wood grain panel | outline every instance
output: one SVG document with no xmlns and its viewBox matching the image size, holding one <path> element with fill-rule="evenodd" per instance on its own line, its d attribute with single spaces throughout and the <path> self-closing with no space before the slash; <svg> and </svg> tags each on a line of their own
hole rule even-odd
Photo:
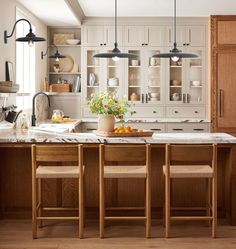
<svg viewBox="0 0 236 249">
<path fill-rule="evenodd" d="M 233 21 L 228 20 L 224 21 L 223 20 L 219 20 L 218 23 L 218 31 L 217 29 L 218 37 L 218 44 L 220 45 L 224 44 L 225 45 L 236 45 L 236 20 L 231 20 Z"/>
</svg>

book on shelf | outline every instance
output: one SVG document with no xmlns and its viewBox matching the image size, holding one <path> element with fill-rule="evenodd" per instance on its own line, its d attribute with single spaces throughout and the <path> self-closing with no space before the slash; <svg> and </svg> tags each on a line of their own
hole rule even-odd
<svg viewBox="0 0 236 249">
<path fill-rule="evenodd" d="M 73 84 L 72 88 L 72 92 L 81 92 L 81 81 L 80 76 L 77 76 L 77 77 L 74 83 Z"/>
</svg>

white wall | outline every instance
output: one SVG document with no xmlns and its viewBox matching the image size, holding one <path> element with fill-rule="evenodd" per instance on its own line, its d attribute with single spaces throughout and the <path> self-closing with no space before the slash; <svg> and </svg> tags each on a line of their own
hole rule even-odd
<svg viewBox="0 0 236 249">
<path fill-rule="evenodd" d="M 12 29 L 15 22 L 15 15 L 17 7 L 21 9 L 26 15 L 32 23 L 36 28 L 36 32 L 38 36 L 42 37 L 47 38 L 47 26 L 21 5 L 15 0 L 0 0 L 0 81 L 5 81 L 5 61 L 10 61 L 14 63 L 14 70 L 15 68 L 15 38 L 14 36 L 8 39 L 8 43 L 4 44 L 3 36 L 4 30 L 7 30 L 8 34 L 10 33 Z M 35 44 L 36 48 L 36 63 L 35 61 L 36 69 L 36 91 L 40 90 L 42 84 L 47 74 L 47 65 L 46 60 L 41 60 L 40 55 L 41 51 L 45 51 L 47 47 L 47 42 L 41 42 Z"/>
</svg>

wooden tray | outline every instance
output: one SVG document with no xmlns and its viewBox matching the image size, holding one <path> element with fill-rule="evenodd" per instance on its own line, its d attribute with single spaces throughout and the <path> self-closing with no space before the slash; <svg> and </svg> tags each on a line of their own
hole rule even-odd
<svg viewBox="0 0 236 249">
<path fill-rule="evenodd" d="M 135 131 L 131 133 L 120 133 L 110 132 L 106 132 L 95 130 L 94 132 L 97 136 L 112 137 L 151 137 L 153 134 L 153 132 L 148 130 L 144 130 L 143 132 L 139 132 Z"/>
</svg>

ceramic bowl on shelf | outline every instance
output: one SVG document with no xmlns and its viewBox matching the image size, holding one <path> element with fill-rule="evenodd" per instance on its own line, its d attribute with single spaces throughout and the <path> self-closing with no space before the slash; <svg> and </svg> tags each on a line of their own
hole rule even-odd
<svg viewBox="0 0 236 249">
<path fill-rule="evenodd" d="M 68 45 L 75 45 L 79 44 L 80 40 L 76 39 L 67 39 L 66 42 Z"/>
<path fill-rule="evenodd" d="M 109 86 L 118 86 L 118 78 L 109 78 L 108 83 Z"/>
<path fill-rule="evenodd" d="M 201 81 L 197 80 L 193 80 L 192 82 L 192 86 L 200 86 L 201 85 Z"/>
<path fill-rule="evenodd" d="M 152 92 L 151 94 L 150 92 L 150 97 L 153 98 L 157 98 L 159 95 L 159 93 L 156 93 Z"/>
</svg>

